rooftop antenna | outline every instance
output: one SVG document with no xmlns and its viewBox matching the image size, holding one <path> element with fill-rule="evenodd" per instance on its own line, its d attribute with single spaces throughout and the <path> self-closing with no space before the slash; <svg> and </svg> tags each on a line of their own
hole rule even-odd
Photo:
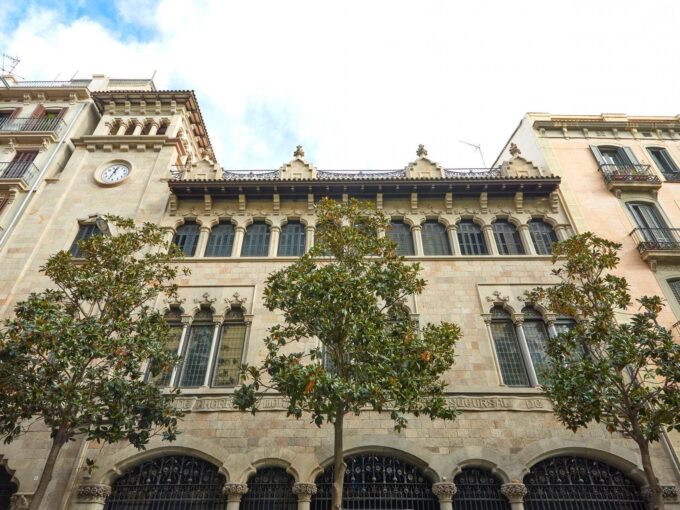
<svg viewBox="0 0 680 510">
<path fill-rule="evenodd" d="M 472 147 L 478 152 L 479 152 L 481 160 L 482 160 L 483 168 L 487 167 L 484 159 L 481 147 L 481 144 L 476 144 L 460 140 L 458 142 Z"/>
<path fill-rule="evenodd" d="M 75 78 L 79 71 L 77 70 L 72 76 L 69 81 L 71 81 Z"/>
</svg>

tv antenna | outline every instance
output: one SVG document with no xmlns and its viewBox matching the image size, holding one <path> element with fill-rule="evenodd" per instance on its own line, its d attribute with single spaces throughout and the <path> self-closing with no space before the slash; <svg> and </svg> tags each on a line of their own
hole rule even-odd
<svg viewBox="0 0 680 510">
<path fill-rule="evenodd" d="M 13 57 L 10 55 L 3 53 L 2 56 L 2 65 L 0 69 L 3 73 L 12 74 L 14 70 L 20 62 L 19 56 Z"/>
<path fill-rule="evenodd" d="M 482 161 L 483 167 L 483 169 L 487 167 L 484 159 L 481 147 L 481 144 L 476 144 L 460 140 L 459 139 L 459 143 L 460 143 L 473 147 L 479 154 Z"/>
</svg>

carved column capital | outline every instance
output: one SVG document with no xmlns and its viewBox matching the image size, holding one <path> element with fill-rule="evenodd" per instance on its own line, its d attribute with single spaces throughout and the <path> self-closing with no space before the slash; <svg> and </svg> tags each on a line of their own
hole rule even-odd
<svg viewBox="0 0 680 510">
<path fill-rule="evenodd" d="M 679 494 L 677 486 L 671 485 L 665 485 L 661 486 L 662 496 L 665 502 L 674 502 L 678 500 L 678 494 Z"/>
<path fill-rule="evenodd" d="M 512 482 L 510 483 L 506 483 L 501 485 L 501 493 L 508 499 L 510 503 L 521 503 L 527 493 L 527 488 L 523 483 L 517 482 Z"/>
<path fill-rule="evenodd" d="M 223 494 L 227 497 L 229 502 L 240 502 L 243 495 L 244 495 L 248 492 L 248 488 L 247 484 L 243 483 L 226 483 L 223 487 Z"/>
<path fill-rule="evenodd" d="M 91 484 L 87 485 L 80 485 L 77 490 L 77 501 L 81 503 L 97 503 L 104 504 L 111 493 L 111 486 L 103 484 Z"/>
<path fill-rule="evenodd" d="M 299 501 L 306 502 L 310 502 L 313 495 L 317 493 L 317 488 L 316 484 L 312 483 L 306 483 L 298 482 L 293 485 L 292 491 L 294 495 L 297 495 Z"/>
<path fill-rule="evenodd" d="M 457 492 L 457 488 L 453 482 L 437 482 L 432 485 L 432 493 L 437 496 L 440 502 L 451 502 L 453 497 Z"/>
</svg>

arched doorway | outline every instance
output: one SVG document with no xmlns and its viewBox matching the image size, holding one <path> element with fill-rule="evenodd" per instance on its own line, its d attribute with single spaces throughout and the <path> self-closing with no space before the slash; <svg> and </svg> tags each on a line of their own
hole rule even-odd
<svg viewBox="0 0 680 510">
<path fill-rule="evenodd" d="M 0 510 L 9 510 L 10 508 L 11 497 L 17 490 L 17 485 L 12 480 L 12 475 L 7 471 L 6 467 L 0 464 Z"/>
<path fill-rule="evenodd" d="M 547 459 L 534 465 L 523 479 L 528 492 L 524 500 L 525 510 L 542 510 L 548 507 L 552 509 L 589 510 L 596 508 L 600 510 L 645 510 L 645 504 L 639 487 L 618 469 L 596 460 L 569 456 L 561 456 Z"/>
<path fill-rule="evenodd" d="M 382 455 L 367 454 L 355 456 L 346 459 L 347 468 L 344 479 L 343 502 L 343 510 L 371 510 L 376 509 L 399 510 L 439 510 L 438 498 L 432 494 L 431 488 L 432 484 L 420 469 L 399 459 Z M 333 467 L 329 466 L 316 480 L 317 493 L 312 499 L 311 510 L 331 510 L 332 497 Z"/>
<path fill-rule="evenodd" d="M 227 502 L 221 491 L 225 483 L 225 478 L 212 463 L 194 457 L 177 455 L 161 457 L 141 463 L 124 474 L 113 483 L 111 494 L 107 500 L 104 510 L 226 510 Z"/>
<path fill-rule="evenodd" d="M 256 474 L 249 479 L 247 483 L 248 487 L 248 492 L 243 496 L 239 510 L 297 510 L 297 498 L 292 491 L 293 485 L 296 480 L 282 468 L 264 468 L 257 470 Z"/>
<path fill-rule="evenodd" d="M 484 469 L 472 467 L 467 467 L 455 476 L 454 481 L 457 491 L 453 499 L 455 510 L 510 510 L 510 504 L 506 497 L 501 494 L 501 481 L 490 472 Z"/>
</svg>

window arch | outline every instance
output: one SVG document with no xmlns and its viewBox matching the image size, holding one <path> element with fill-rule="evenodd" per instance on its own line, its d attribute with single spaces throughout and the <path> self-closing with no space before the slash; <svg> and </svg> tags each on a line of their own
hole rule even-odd
<svg viewBox="0 0 680 510">
<path fill-rule="evenodd" d="M 513 224 L 506 220 L 497 220 L 492 225 L 495 241 L 500 255 L 521 255 L 525 253 L 517 228 Z"/>
<path fill-rule="evenodd" d="M 486 244 L 483 233 L 481 228 L 471 220 L 461 220 L 457 226 L 457 236 L 462 255 L 484 255 L 488 254 L 488 250 Z"/>
<path fill-rule="evenodd" d="M 550 508 L 576 510 L 589 510 L 593 508 L 612 510 L 624 509 L 629 510 L 644 510 L 646 507 L 639 487 L 621 471 L 602 462 L 590 459 L 568 456 L 561 456 L 547 459 L 532 466 L 524 481 L 528 492 L 524 499 L 525 510 L 542 510 L 549 506 Z"/>
<path fill-rule="evenodd" d="M 547 347 L 548 333 L 541 313 L 531 306 L 523 307 L 524 320 L 522 327 L 525 337 L 532 364 L 539 384 L 544 383 L 544 371 L 547 366 L 547 356 L 546 349 Z"/>
<path fill-rule="evenodd" d="M 257 473 L 248 480 L 248 491 L 242 498 L 240 506 L 240 510 L 297 510 L 298 506 L 298 498 L 293 494 L 292 489 L 295 482 L 294 478 L 282 468 L 270 467 L 270 468 L 257 469 Z"/>
<path fill-rule="evenodd" d="M 298 221 L 290 221 L 282 226 L 278 246 L 278 256 L 300 256 L 304 254 L 305 250 L 306 236 L 305 227 Z"/>
<path fill-rule="evenodd" d="M 491 309 L 491 322 L 490 327 L 492 336 L 494 343 L 503 383 L 508 386 L 529 386 L 529 380 L 528 375 L 521 352 L 516 330 L 509 313 L 499 306 L 496 306 Z"/>
<path fill-rule="evenodd" d="M 85 256 L 85 254 L 81 249 L 79 242 L 87 240 L 96 235 L 102 235 L 103 233 L 93 221 L 92 223 L 80 224 L 78 232 L 69 250 L 72 256 L 76 258 L 81 258 Z"/>
<path fill-rule="evenodd" d="M 139 464 L 114 481 L 111 493 L 105 505 L 104 510 L 134 510 L 144 508 L 168 509 L 173 508 L 208 508 L 216 510 L 226 510 L 227 502 L 221 491 L 226 481 L 216 466 L 206 461 L 194 457 L 177 455 L 158 458 Z"/>
<path fill-rule="evenodd" d="M 190 221 L 185 223 L 177 228 L 172 242 L 188 257 L 194 256 L 196 251 L 200 231 L 197 223 Z"/>
<path fill-rule="evenodd" d="M 241 252 L 241 256 L 254 256 L 259 257 L 268 255 L 270 235 L 270 232 L 267 224 L 261 220 L 253 223 L 246 229 Z"/>
<path fill-rule="evenodd" d="M 247 327 L 242 309 L 235 307 L 231 307 L 226 314 L 221 329 L 212 382 L 212 386 L 233 386 L 238 384 L 239 373 L 243 356 Z"/>
<path fill-rule="evenodd" d="M 451 255 L 451 249 L 447 233 L 445 228 L 442 224 L 435 220 L 428 220 L 422 224 L 421 232 L 424 255 Z"/>
<path fill-rule="evenodd" d="M 17 490 L 17 485 L 12 480 L 12 475 L 10 474 L 5 466 L 0 464 L 0 509 L 5 510 L 9 510 L 11 506 L 11 497 Z"/>
<path fill-rule="evenodd" d="M 528 226 L 530 234 L 535 250 L 538 255 L 547 255 L 552 254 L 552 245 L 558 241 L 557 237 L 551 225 L 540 219 L 533 219 L 529 221 Z"/>
<path fill-rule="evenodd" d="M 205 385 L 207 371 L 209 363 L 213 337 L 214 333 L 213 314 L 210 308 L 202 307 L 194 318 L 187 334 L 186 345 L 184 349 L 183 357 L 178 386 L 184 388 L 193 388 Z"/>
<path fill-rule="evenodd" d="M 410 226 L 399 220 L 391 220 L 391 228 L 389 234 L 393 242 L 397 244 L 396 248 L 397 254 L 401 256 L 411 256 L 415 254 L 413 239 Z"/>
<path fill-rule="evenodd" d="M 454 481 L 457 490 L 454 500 L 457 509 L 464 510 L 510 510 L 510 505 L 506 497 L 501 494 L 501 481 L 494 476 L 487 470 L 474 467 L 465 467 L 455 476 Z"/>
<path fill-rule="evenodd" d="M 206 248 L 205 255 L 207 257 L 230 257 L 232 253 L 235 231 L 234 226 L 228 222 L 221 222 L 212 228 L 210 234 Z"/>
</svg>

